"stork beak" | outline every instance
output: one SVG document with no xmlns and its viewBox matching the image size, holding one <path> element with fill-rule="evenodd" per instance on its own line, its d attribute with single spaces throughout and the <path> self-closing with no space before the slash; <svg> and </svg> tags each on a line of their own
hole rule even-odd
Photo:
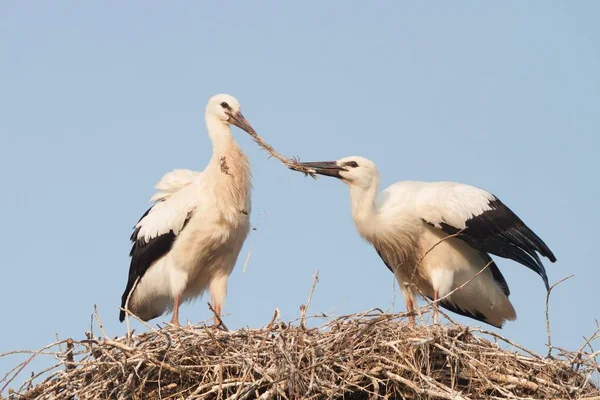
<svg viewBox="0 0 600 400">
<path fill-rule="evenodd" d="M 298 163 L 302 166 L 313 170 L 317 174 L 321 175 L 335 177 L 335 178 L 344 179 L 340 174 L 341 171 L 348 171 L 343 168 L 338 166 L 336 161 L 323 161 L 321 162 L 308 162 Z"/>
<path fill-rule="evenodd" d="M 256 131 L 254 130 L 250 124 L 241 113 L 242 112 L 237 111 L 239 112 L 229 114 L 230 118 L 229 117 L 229 122 L 234 125 L 250 134 L 250 135 L 255 136 L 257 135 Z"/>
</svg>

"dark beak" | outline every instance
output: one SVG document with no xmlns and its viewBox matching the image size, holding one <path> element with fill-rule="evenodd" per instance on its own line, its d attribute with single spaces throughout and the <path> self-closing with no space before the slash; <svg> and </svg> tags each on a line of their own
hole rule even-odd
<svg viewBox="0 0 600 400">
<path fill-rule="evenodd" d="M 342 177 L 340 174 L 341 171 L 346 171 L 346 169 L 339 167 L 335 161 L 323 161 L 321 162 L 308 162 L 298 163 L 302 166 L 313 170 L 317 174 L 334 177 L 342 179 Z"/>
<path fill-rule="evenodd" d="M 234 125 L 250 134 L 250 135 L 255 136 L 257 135 L 255 130 L 254 130 L 250 124 L 241 113 L 242 112 L 235 112 L 237 113 L 233 113 L 229 114 L 230 117 L 229 122 Z"/>
</svg>

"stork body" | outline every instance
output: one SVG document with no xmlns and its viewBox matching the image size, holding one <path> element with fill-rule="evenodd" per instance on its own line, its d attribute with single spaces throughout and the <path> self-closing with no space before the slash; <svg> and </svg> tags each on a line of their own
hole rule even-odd
<svg viewBox="0 0 600 400">
<path fill-rule="evenodd" d="M 496 197 L 483 189 L 452 182 L 428 182 L 400 181 L 378 194 L 379 176 L 375 163 L 361 157 L 350 157 L 330 162 L 301 163 L 319 174 L 337 177 L 349 185 L 353 220 L 359 234 L 373 245 L 386 265 L 394 274 L 399 283 L 408 311 L 413 311 L 417 293 L 436 301 L 450 311 L 499 327 L 507 320 L 516 320 L 516 312 L 508 297 L 510 293 L 508 284 L 489 254 L 512 259 L 539 273 L 548 289 L 547 273 L 536 252 L 555 262 L 556 258 L 542 240 Z M 434 306 L 434 320 L 437 320 L 437 311 Z"/>
<path fill-rule="evenodd" d="M 179 325 L 178 310 L 181 302 L 192 300 L 208 289 L 216 313 L 220 314 L 226 295 L 228 277 L 232 271 L 249 230 L 249 217 L 251 209 L 251 174 L 248 159 L 233 138 L 230 128 L 231 123 L 249 132 L 255 132 L 242 115 L 238 101 L 229 95 L 217 95 L 209 100 L 206 110 L 206 123 L 213 146 L 213 155 L 204 171 L 175 170 L 166 174 L 155 187 L 159 191 L 150 199 L 155 203 L 142 217 L 136 225 L 131 238 L 133 245 L 130 253 L 131 259 L 128 282 L 122 297 L 122 308 L 127 308 L 143 320 L 153 319 L 169 311 L 173 311 L 172 323 Z M 120 311 L 120 320 L 124 321 L 125 313 Z"/>
</svg>

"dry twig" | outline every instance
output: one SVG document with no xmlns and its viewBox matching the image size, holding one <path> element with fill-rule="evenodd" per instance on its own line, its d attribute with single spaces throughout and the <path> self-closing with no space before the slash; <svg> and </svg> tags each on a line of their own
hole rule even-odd
<svg viewBox="0 0 600 400">
<path fill-rule="evenodd" d="M 546 295 L 545 312 L 545 316 L 547 336 L 547 345 L 548 349 L 547 356 L 549 359 L 552 355 L 553 348 L 551 338 L 551 334 L 549 314 L 549 302 L 551 293 L 554 288 L 562 283 L 567 280 L 573 277 L 575 275 L 569 275 L 550 286 L 548 290 Z"/>
<path fill-rule="evenodd" d="M 255 132 L 249 133 L 250 135 L 256 143 L 273 157 L 281 161 L 284 165 L 293 170 L 304 173 L 306 175 L 310 175 L 314 179 L 316 179 L 316 175 L 314 170 L 305 167 L 299 164 L 299 159 L 296 157 L 290 159 L 280 154 L 270 145 L 261 137 Z"/>
</svg>

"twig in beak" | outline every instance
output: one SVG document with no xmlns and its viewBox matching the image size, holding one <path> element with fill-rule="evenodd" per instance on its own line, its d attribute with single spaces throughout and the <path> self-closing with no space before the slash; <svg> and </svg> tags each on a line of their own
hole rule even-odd
<svg viewBox="0 0 600 400">
<path fill-rule="evenodd" d="M 290 169 L 309 175 L 314 179 L 316 179 L 316 175 L 315 171 L 309 168 L 303 166 L 299 164 L 299 157 L 294 157 L 289 159 L 282 155 L 276 152 L 276 150 L 262 139 L 256 132 L 248 132 L 255 142 L 272 156 L 279 160 Z"/>
</svg>

